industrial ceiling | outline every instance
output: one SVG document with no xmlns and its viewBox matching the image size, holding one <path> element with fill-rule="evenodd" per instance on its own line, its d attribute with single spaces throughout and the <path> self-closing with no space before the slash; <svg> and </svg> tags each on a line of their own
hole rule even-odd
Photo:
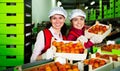
<svg viewBox="0 0 120 71">
<path fill-rule="evenodd" d="M 63 4 L 61 6 L 65 8 L 66 9 L 72 9 L 84 7 L 88 6 L 90 8 L 98 8 L 99 6 L 99 1 L 101 0 L 57 0 L 59 1 Z M 95 4 L 94 5 L 90 5 L 90 3 L 93 1 L 95 1 Z M 103 2 L 107 3 L 109 0 L 103 0 Z"/>
</svg>

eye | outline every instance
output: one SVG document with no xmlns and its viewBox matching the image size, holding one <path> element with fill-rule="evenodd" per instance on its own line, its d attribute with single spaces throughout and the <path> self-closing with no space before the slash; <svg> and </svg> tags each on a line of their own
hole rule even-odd
<svg viewBox="0 0 120 71">
<path fill-rule="evenodd" d="M 80 20 L 84 20 L 84 18 L 80 18 Z"/>
<path fill-rule="evenodd" d="M 73 21 L 77 21 L 76 17 L 75 19 L 74 17 Z"/>
<path fill-rule="evenodd" d="M 57 17 L 52 17 L 53 20 L 57 19 L 55 18 Z"/>
<path fill-rule="evenodd" d="M 59 19 L 63 19 L 63 17 L 59 17 Z"/>
</svg>

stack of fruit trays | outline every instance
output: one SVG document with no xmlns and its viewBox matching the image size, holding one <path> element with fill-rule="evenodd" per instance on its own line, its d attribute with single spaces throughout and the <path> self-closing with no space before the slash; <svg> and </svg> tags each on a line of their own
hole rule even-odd
<svg viewBox="0 0 120 71">
<path fill-rule="evenodd" d="M 111 24 L 107 25 L 105 25 L 98 22 L 100 21 L 96 21 L 96 23 L 88 29 L 85 31 L 85 36 L 88 38 L 92 38 L 90 37 L 96 36 L 100 37 L 104 39 L 105 37 L 109 35 L 112 29 L 112 25 Z"/>
<path fill-rule="evenodd" d="M 41 65 L 36 66 L 22 70 L 25 71 L 80 71 L 78 68 L 78 66 L 73 64 L 65 63 L 67 64 L 62 64 L 58 62 L 53 62 L 49 63 Z"/>
<path fill-rule="evenodd" d="M 52 43 L 52 47 L 55 47 L 56 48 L 56 52 L 55 57 L 60 57 L 65 58 L 69 60 L 82 60 L 86 59 L 87 55 L 87 49 L 85 49 L 81 42 L 77 41 L 53 41 Z"/>
</svg>

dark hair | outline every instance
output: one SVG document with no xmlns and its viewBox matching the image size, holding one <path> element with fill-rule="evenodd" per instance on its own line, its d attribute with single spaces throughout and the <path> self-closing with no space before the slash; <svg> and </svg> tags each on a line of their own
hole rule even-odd
<svg viewBox="0 0 120 71">
<path fill-rule="evenodd" d="M 62 26 L 61 31 L 62 35 L 67 35 L 67 29 L 68 29 L 66 24 L 64 22 L 63 28 Z"/>
<path fill-rule="evenodd" d="M 51 27 L 52 25 L 50 21 L 49 21 L 47 22 L 46 23 L 46 27 L 47 29 Z"/>
</svg>

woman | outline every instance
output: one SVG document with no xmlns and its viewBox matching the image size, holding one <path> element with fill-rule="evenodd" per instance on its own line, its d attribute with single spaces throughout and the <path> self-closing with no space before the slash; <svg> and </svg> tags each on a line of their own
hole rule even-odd
<svg viewBox="0 0 120 71">
<path fill-rule="evenodd" d="M 53 36 L 56 40 L 63 40 L 64 39 L 61 32 L 61 29 L 63 26 L 67 17 L 67 13 L 63 8 L 59 7 L 54 7 L 56 8 L 51 9 L 49 13 L 49 16 L 48 17 L 50 18 L 51 26 L 49 29 L 44 29 L 44 30 L 39 32 L 37 36 L 37 39 L 35 43 L 35 48 L 34 46 L 33 52 L 31 58 L 31 62 L 37 61 L 43 59 L 49 59 L 53 57 L 52 53 L 50 53 L 54 51 L 50 50 L 51 40 Z M 48 53 L 50 57 L 47 57 L 47 55 Z"/>
<path fill-rule="evenodd" d="M 81 9 L 74 9 L 76 10 L 72 10 L 72 11 L 69 18 L 70 18 L 70 21 L 72 25 L 67 37 L 67 40 L 75 40 L 73 41 L 77 40 L 81 40 L 79 41 L 83 42 L 84 46 L 87 48 L 89 48 L 95 44 L 95 43 L 99 43 L 102 41 L 97 41 L 99 42 L 95 41 L 97 40 L 96 37 L 90 38 L 92 39 L 87 39 L 84 35 L 85 28 L 86 29 L 90 28 L 89 27 L 85 25 L 85 21 L 86 17 L 85 11 L 84 13 Z"/>
</svg>

